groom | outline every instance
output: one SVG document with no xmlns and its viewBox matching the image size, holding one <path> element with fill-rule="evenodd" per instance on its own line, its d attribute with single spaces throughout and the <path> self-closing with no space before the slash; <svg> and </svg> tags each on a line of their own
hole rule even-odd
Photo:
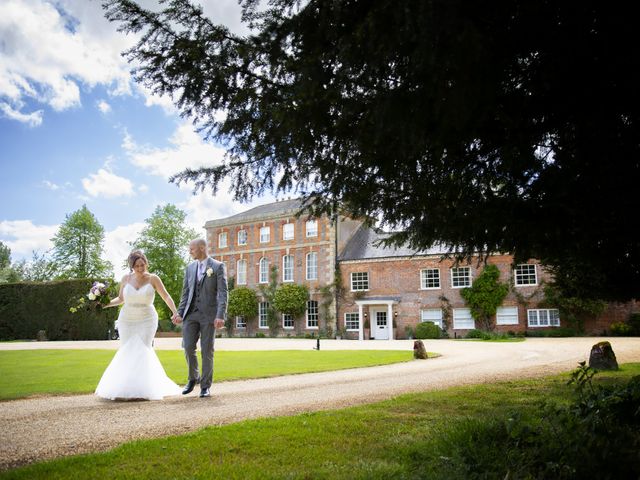
<svg viewBox="0 0 640 480">
<path fill-rule="evenodd" d="M 179 324 L 183 322 L 183 346 L 188 367 L 188 382 L 182 393 L 186 395 L 192 391 L 199 378 L 201 390 L 200 398 L 210 397 L 210 389 L 213 379 L 215 329 L 223 327 L 226 313 L 228 291 L 226 274 L 223 263 L 215 260 L 206 254 L 206 242 L 203 238 L 190 241 L 189 247 L 190 255 L 195 261 L 188 265 L 186 269 L 181 300 L 177 312 L 172 318 L 173 324 Z M 199 375 L 196 347 L 199 336 L 201 345 L 202 367 L 202 375 Z"/>
</svg>

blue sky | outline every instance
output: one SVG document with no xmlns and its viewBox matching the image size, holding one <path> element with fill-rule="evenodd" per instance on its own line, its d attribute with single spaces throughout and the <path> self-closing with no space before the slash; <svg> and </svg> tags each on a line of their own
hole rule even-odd
<svg viewBox="0 0 640 480">
<path fill-rule="evenodd" d="M 193 195 L 191 186 L 177 186 L 168 182 L 169 176 L 188 167 L 213 165 L 221 161 L 224 152 L 219 146 L 204 143 L 188 120 L 180 118 L 169 98 L 159 98 L 133 82 L 129 74 L 130 66 L 119 54 L 136 40 L 116 32 L 116 27 L 105 20 L 98 0 L 1 0 L 0 10 L 0 239 L 11 248 L 13 260 L 30 259 L 33 251 L 43 253 L 51 248 L 50 240 L 67 215 L 86 204 L 106 229 L 105 256 L 115 265 L 121 265 L 129 250 L 127 242 L 134 239 L 157 205 L 173 203 L 187 212 L 189 225 L 202 232 L 201 226 L 208 220 L 233 214 L 273 198 L 256 199 L 251 205 L 236 204 L 224 190 L 215 198 L 208 192 Z M 237 32 L 242 32 L 236 0 L 206 0 L 201 2 L 208 16 Z M 153 8 L 155 1 L 147 0 L 140 3 Z"/>
</svg>

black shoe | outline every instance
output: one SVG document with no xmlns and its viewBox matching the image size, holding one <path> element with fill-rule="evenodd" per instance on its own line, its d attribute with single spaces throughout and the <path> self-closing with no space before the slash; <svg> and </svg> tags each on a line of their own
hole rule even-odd
<svg viewBox="0 0 640 480">
<path fill-rule="evenodd" d="M 188 393 L 192 392 L 197 382 L 195 381 L 197 380 L 189 380 L 182 392 L 183 395 L 190 394 Z"/>
<path fill-rule="evenodd" d="M 200 394 L 200 398 L 210 397 L 210 389 L 208 388 L 201 388 Z"/>
</svg>

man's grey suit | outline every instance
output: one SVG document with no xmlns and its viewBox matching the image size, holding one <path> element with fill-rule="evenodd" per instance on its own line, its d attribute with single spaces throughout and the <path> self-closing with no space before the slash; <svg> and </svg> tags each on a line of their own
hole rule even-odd
<svg viewBox="0 0 640 480">
<path fill-rule="evenodd" d="M 213 378 L 213 359 L 215 331 L 214 320 L 217 318 L 226 319 L 226 313 L 228 293 L 226 273 L 223 263 L 207 256 L 205 270 L 200 283 L 197 279 L 199 261 L 194 261 L 186 267 L 181 300 L 178 309 L 178 313 L 183 319 L 183 344 L 189 372 L 189 380 L 200 380 L 201 388 L 210 388 Z M 202 361 L 202 374 L 199 376 L 198 362 L 196 351 L 197 339 L 200 336 Z"/>
</svg>

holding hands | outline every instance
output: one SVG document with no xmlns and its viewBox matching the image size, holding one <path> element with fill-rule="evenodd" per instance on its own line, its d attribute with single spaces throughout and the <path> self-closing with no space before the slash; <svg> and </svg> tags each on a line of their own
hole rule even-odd
<svg viewBox="0 0 640 480">
<path fill-rule="evenodd" d="M 177 312 L 172 315 L 171 320 L 174 325 L 178 325 L 182 323 L 183 319 Z"/>
</svg>

